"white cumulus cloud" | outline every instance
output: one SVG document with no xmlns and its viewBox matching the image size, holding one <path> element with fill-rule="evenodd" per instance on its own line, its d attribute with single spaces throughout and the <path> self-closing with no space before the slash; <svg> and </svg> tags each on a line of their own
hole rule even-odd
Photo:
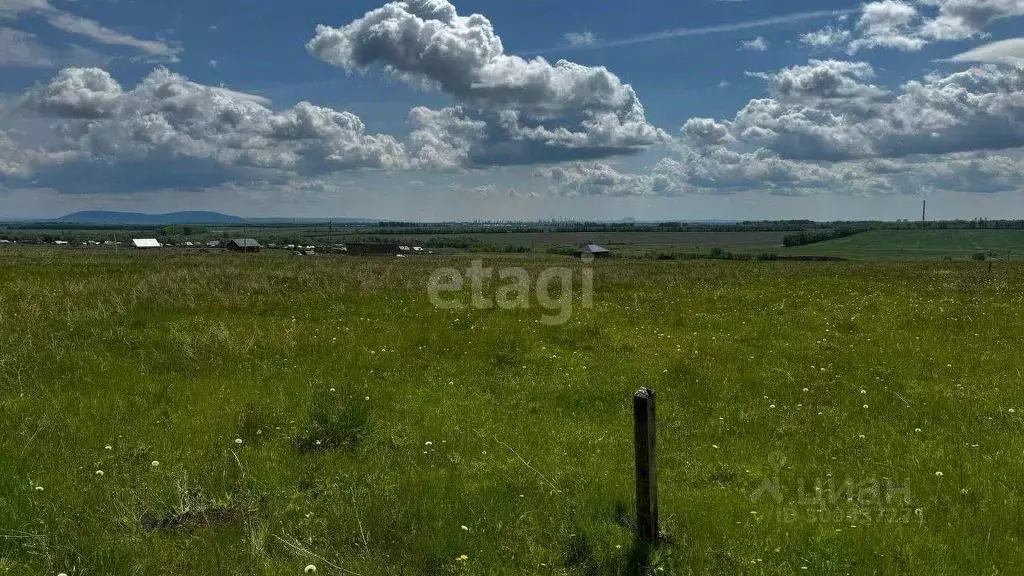
<svg viewBox="0 0 1024 576">
<path fill-rule="evenodd" d="M 60 72 L 53 80 L 24 94 L 17 110 L 49 120 L 53 135 L 38 153 L 67 155 L 62 162 L 27 161 L 27 168 L 38 179 L 71 179 L 64 183 L 83 187 L 87 182 L 80 174 L 104 175 L 108 187 L 145 188 L 157 185 L 159 181 L 180 178 L 182 187 L 225 181 L 265 178 L 272 174 L 308 176 L 358 168 L 385 169 L 404 168 L 408 162 L 404 145 L 392 136 L 367 134 L 361 120 L 354 115 L 302 102 L 289 109 L 276 112 L 260 97 L 195 83 L 165 69 L 158 69 L 127 91 L 103 69 L 69 68 Z"/>
<path fill-rule="evenodd" d="M 490 21 L 480 13 L 462 17 L 447 0 L 414 0 L 387 4 L 342 27 L 318 26 L 316 36 L 306 45 L 311 54 L 324 61 L 348 71 L 367 71 L 375 65 L 415 87 L 445 92 L 460 103 L 467 118 L 487 122 L 486 137 L 475 145 L 475 162 L 485 164 L 531 163 L 544 160 L 545 151 L 553 161 L 565 155 L 595 158 L 634 152 L 667 139 L 667 134 L 647 123 L 644 110 L 633 88 L 603 67 L 583 66 L 563 59 L 553 63 L 539 57 L 527 59 L 507 54 Z"/>
<path fill-rule="evenodd" d="M 763 36 L 759 36 L 751 40 L 745 41 L 740 43 L 740 49 L 743 50 L 764 52 L 768 50 L 769 45 Z"/>
</svg>

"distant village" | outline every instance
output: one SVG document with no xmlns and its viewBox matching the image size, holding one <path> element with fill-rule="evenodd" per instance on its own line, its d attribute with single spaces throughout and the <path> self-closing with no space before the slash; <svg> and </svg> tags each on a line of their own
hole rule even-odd
<svg viewBox="0 0 1024 576">
<path fill-rule="evenodd" d="M 421 246 L 382 242 L 337 243 L 327 246 L 270 243 L 265 245 L 253 238 L 238 238 L 227 240 L 215 240 L 203 242 L 185 241 L 180 242 L 166 241 L 162 242 L 155 238 L 132 238 L 125 240 L 86 241 L 74 242 L 66 240 L 21 240 L 22 244 L 46 245 L 76 247 L 104 247 L 115 250 L 122 249 L 145 251 L 159 250 L 224 251 L 244 253 L 257 253 L 266 249 L 288 251 L 300 256 L 313 256 L 319 253 L 333 253 L 359 255 L 394 255 L 398 256 L 419 255 L 427 255 L 435 253 Z M 10 245 L 19 244 L 17 240 L 0 239 L 0 245 Z"/>
<path fill-rule="evenodd" d="M 177 241 L 143 237 L 120 240 L 113 239 L 104 241 L 92 240 L 72 241 L 60 239 L 48 239 L 34 238 L 18 240 L 0 239 L 0 245 L 48 245 L 72 248 L 98 248 L 112 251 L 125 250 L 145 252 L 152 251 L 257 253 L 267 250 L 288 252 L 298 256 L 316 256 L 322 254 L 338 254 L 356 256 L 388 256 L 402 257 L 435 255 L 435 250 L 419 245 L 379 241 L 332 243 L 327 245 L 262 243 L 255 238 L 236 238 L 225 240 L 195 241 L 187 240 Z M 563 253 L 585 259 L 611 257 L 612 251 L 595 244 L 586 244 L 574 250 L 569 250 Z"/>
</svg>

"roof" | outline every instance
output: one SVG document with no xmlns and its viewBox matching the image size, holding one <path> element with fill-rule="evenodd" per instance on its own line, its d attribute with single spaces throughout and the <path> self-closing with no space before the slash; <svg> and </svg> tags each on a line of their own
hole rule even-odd
<svg viewBox="0 0 1024 576">
<path fill-rule="evenodd" d="M 592 244 L 589 244 L 576 251 L 579 253 L 589 253 L 593 254 L 600 253 L 609 253 L 609 250 L 600 246 Z"/>
<path fill-rule="evenodd" d="M 254 239 L 250 238 L 246 238 L 242 239 L 231 239 L 230 244 L 240 247 L 246 247 L 257 248 L 262 247 L 259 242 Z"/>
<path fill-rule="evenodd" d="M 135 247 L 140 248 L 158 248 L 162 245 L 155 239 L 132 239 L 132 243 Z"/>
</svg>

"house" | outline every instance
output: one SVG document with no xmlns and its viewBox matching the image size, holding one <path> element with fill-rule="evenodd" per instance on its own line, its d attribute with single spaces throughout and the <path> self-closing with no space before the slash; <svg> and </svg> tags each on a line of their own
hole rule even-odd
<svg viewBox="0 0 1024 576">
<path fill-rule="evenodd" d="M 254 239 L 246 238 L 244 239 L 233 239 L 227 243 L 227 247 L 229 250 L 237 252 L 260 252 L 263 247 Z"/>
<path fill-rule="evenodd" d="M 206 243 L 207 248 L 216 248 L 220 246 L 220 241 L 214 240 Z"/>
<path fill-rule="evenodd" d="M 163 246 L 155 239 L 132 239 L 132 244 L 134 248 L 141 249 L 157 249 Z"/>
<path fill-rule="evenodd" d="M 605 258 L 610 257 L 612 253 L 607 249 L 597 245 L 591 244 L 582 247 L 575 252 L 582 259 Z"/>
<path fill-rule="evenodd" d="M 58 240 L 54 241 L 55 246 L 56 245 L 69 245 L 69 242 L 67 241 L 61 240 Z"/>
</svg>

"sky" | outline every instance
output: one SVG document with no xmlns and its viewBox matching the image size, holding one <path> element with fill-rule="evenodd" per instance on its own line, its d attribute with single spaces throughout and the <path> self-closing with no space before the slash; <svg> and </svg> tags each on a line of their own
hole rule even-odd
<svg viewBox="0 0 1024 576">
<path fill-rule="evenodd" d="M 927 198 L 930 218 L 1024 218 L 1024 53 L 1023 0 L 886 0 L 864 3 L 835 0 L 606 0 L 602 2 L 521 0 L 303 1 L 301 8 L 275 1 L 0 0 L 0 218 L 52 217 L 79 210 L 169 211 L 214 210 L 243 216 L 352 217 L 430 221 L 569 219 L 917 219 Z"/>
</svg>

